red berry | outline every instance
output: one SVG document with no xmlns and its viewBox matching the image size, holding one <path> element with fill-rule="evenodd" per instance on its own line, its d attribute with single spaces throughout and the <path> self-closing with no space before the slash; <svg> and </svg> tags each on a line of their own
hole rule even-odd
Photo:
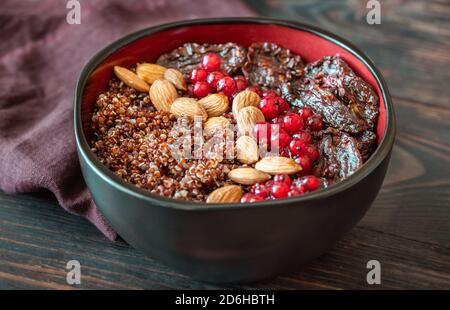
<svg viewBox="0 0 450 310">
<path fill-rule="evenodd" d="M 296 156 L 304 154 L 306 145 L 305 143 L 297 138 L 293 138 L 289 144 L 289 150 L 293 156 Z"/>
<path fill-rule="evenodd" d="M 271 120 L 277 117 L 283 111 L 280 105 L 281 104 L 282 106 L 284 101 L 282 98 L 274 96 L 267 96 L 269 97 L 265 97 L 259 102 L 259 107 L 262 112 L 267 120 Z"/>
<path fill-rule="evenodd" d="M 193 70 L 192 71 L 190 75 L 190 79 L 192 83 L 198 82 L 201 81 L 205 81 L 207 77 L 208 74 L 207 71 L 206 71 L 202 69 L 198 68 Z"/>
<path fill-rule="evenodd" d="M 291 189 L 296 189 L 298 191 L 303 193 L 307 191 L 305 184 L 305 178 L 298 178 L 300 179 L 295 179 L 291 186 Z"/>
<path fill-rule="evenodd" d="M 204 82 L 196 82 L 194 85 L 194 87 L 193 91 L 196 97 L 198 98 L 202 98 L 206 96 L 211 92 L 211 88 L 209 84 L 203 81 Z"/>
<path fill-rule="evenodd" d="M 292 182 L 290 177 L 286 174 L 279 174 L 274 176 L 273 180 L 275 183 L 280 182 L 286 183 L 290 187 Z"/>
<path fill-rule="evenodd" d="M 280 130 L 282 127 L 284 130 L 283 116 L 278 116 L 278 117 L 271 120 L 271 123 L 274 124 L 279 125 Z"/>
<path fill-rule="evenodd" d="M 313 116 L 308 119 L 308 124 L 309 128 L 313 131 L 320 131 L 323 127 L 323 123 L 321 117 L 317 116 Z"/>
<path fill-rule="evenodd" d="M 252 202 L 264 201 L 266 199 L 260 196 L 256 195 L 254 196 L 256 197 L 254 197 Z"/>
<path fill-rule="evenodd" d="M 312 162 L 310 158 L 306 155 L 299 155 L 299 156 L 295 158 L 295 160 L 302 168 L 302 170 L 297 174 L 302 175 L 309 174 L 312 168 Z"/>
<path fill-rule="evenodd" d="M 271 97 L 269 96 L 277 97 L 278 95 L 278 93 L 276 91 L 272 90 L 265 90 L 264 92 L 263 90 L 262 97 Z"/>
<path fill-rule="evenodd" d="M 307 131 L 303 131 L 303 132 L 296 134 L 293 135 L 293 138 L 296 138 L 300 140 L 306 144 L 311 144 L 313 143 L 313 139 L 311 134 Z"/>
<path fill-rule="evenodd" d="M 251 202 L 251 200 L 255 195 L 251 193 L 246 193 L 243 195 L 242 196 L 240 200 L 241 203 L 246 203 Z"/>
<path fill-rule="evenodd" d="M 272 180 L 268 180 L 270 181 L 266 181 L 264 184 L 264 186 L 268 191 L 270 194 L 271 188 L 274 184 L 274 181 Z"/>
<path fill-rule="evenodd" d="M 274 183 L 271 188 L 271 192 L 273 197 L 276 198 L 284 198 L 288 196 L 290 189 L 289 185 L 283 182 L 279 182 L 281 183 Z"/>
<path fill-rule="evenodd" d="M 293 188 L 291 188 L 288 195 L 290 197 L 300 196 L 304 194 L 304 190 L 300 190 L 295 187 Z"/>
<path fill-rule="evenodd" d="M 209 72 L 218 71 L 220 68 L 221 61 L 220 57 L 216 54 L 212 53 L 208 53 L 204 55 L 202 59 L 201 64 L 202 69 L 203 69 Z"/>
<path fill-rule="evenodd" d="M 304 122 L 302 118 L 297 114 L 293 112 L 287 112 L 282 118 L 282 122 L 283 126 L 289 133 L 294 134 L 300 132 L 304 127 Z"/>
<path fill-rule="evenodd" d="M 280 113 L 286 112 L 286 111 L 290 110 L 290 106 L 283 98 L 279 97 L 278 96 L 279 100 L 278 98 L 278 103 L 280 107 Z"/>
<path fill-rule="evenodd" d="M 300 109 L 299 108 L 298 114 L 303 118 L 305 122 L 309 119 L 308 118 L 314 115 L 314 113 L 310 108 L 304 107 Z"/>
<path fill-rule="evenodd" d="M 264 201 L 264 198 L 251 193 L 245 193 L 241 198 L 240 202 L 243 203 L 248 203 L 260 201 Z"/>
<path fill-rule="evenodd" d="M 320 179 L 315 176 L 314 176 L 310 175 L 312 176 L 307 176 L 305 181 L 304 184 L 307 190 L 312 191 L 318 189 L 318 188 L 320 184 Z"/>
<path fill-rule="evenodd" d="M 236 87 L 236 83 L 231 77 L 227 76 L 226 76 L 222 78 L 217 82 L 217 92 L 221 92 L 225 95 L 229 97 L 230 97 L 235 93 L 237 89 Z"/>
<path fill-rule="evenodd" d="M 247 81 L 244 76 L 240 75 L 238 75 L 234 77 L 234 79 L 236 83 L 237 91 L 239 92 L 245 90 L 247 86 Z"/>
<path fill-rule="evenodd" d="M 276 134 L 272 131 L 273 129 L 272 127 L 271 132 L 271 144 L 279 142 L 278 143 L 278 148 L 281 149 L 282 149 L 289 145 L 290 141 L 291 141 L 291 137 L 287 131 L 281 128 L 279 128 L 278 134 Z"/>
<path fill-rule="evenodd" d="M 281 155 L 279 156 L 286 157 L 290 157 L 290 154 L 288 148 L 284 148 L 282 149 L 281 149 L 279 153 Z"/>
<path fill-rule="evenodd" d="M 248 90 L 252 91 L 256 93 L 261 97 L 262 95 L 261 90 L 256 86 L 251 86 L 247 87 L 247 89 Z"/>
<path fill-rule="evenodd" d="M 217 82 L 225 76 L 224 74 L 218 71 L 213 72 L 209 73 L 206 80 L 207 82 L 211 87 L 213 91 L 216 91 L 217 87 Z"/>
<path fill-rule="evenodd" d="M 268 137 L 272 136 L 271 135 L 271 127 L 270 123 L 266 122 L 259 122 L 257 123 L 256 123 L 253 129 L 253 135 L 257 141 L 266 142 L 268 141 Z"/>
<path fill-rule="evenodd" d="M 265 184 L 257 183 L 251 187 L 251 192 L 258 196 L 263 197 L 261 198 L 266 198 L 270 193 Z"/>
<path fill-rule="evenodd" d="M 316 146 L 312 144 L 309 144 L 304 147 L 304 154 L 308 156 L 313 162 L 319 158 L 319 152 Z"/>
</svg>

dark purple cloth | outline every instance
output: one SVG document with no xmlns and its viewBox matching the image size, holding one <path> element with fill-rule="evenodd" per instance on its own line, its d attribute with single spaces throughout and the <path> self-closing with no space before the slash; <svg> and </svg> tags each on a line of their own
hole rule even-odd
<svg viewBox="0 0 450 310">
<path fill-rule="evenodd" d="M 253 13 L 240 1 L 204 0 L 158 0 L 136 1 L 111 0 L 81 1 L 81 25 L 69 25 L 66 21 L 66 1 L 54 0 L 27 1 L 3 0 L 1 5 L 0 26 L 0 188 L 7 193 L 31 192 L 46 189 L 53 193 L 62 207 L 72 213 L 86 217 L 93 223 L 110 239 L 114 239 L 118 236 L 105 220 L 93 203 L 81 175 L 75 146 L 73 128 L 73 96 L 76 79 L 84 64 L 100 49 L 110 42 L 126 34 L 149 26 L 176 20 L 220 16 L 249 16 Z"/>
</svg>

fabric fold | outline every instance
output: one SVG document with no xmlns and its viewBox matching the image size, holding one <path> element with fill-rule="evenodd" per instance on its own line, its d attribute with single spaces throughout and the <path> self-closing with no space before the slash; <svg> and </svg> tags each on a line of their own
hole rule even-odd
<svg viewBox="0 0 450 310">
<path fill-rule="evenodd" d="M 104 218 L 94 204 L 83 180 L 76 151 L 73 129 L 73 93 L 77 78 L 85 63 L 99 50 L 112 41 L 131 32 L 147 27 L 176 20 L 208 17 L 231 16 L 252 16 L 253 12 L 242 2 L 237 0 L 227 1 L 214 0 L 210 1 L 169 0 L 129 2 L 118 0 L 81 1 L 81 25 L 71 25 L 66 22 L 67 7 L 65 1 L 43 0 L 36 2 L 19 2 L 10 0 L 2 3 L 0 38 L 0 71 L 4 73 L 0 77 L 0 189 L 9 193 L 35 192 L 41 190 L 48 190 L 52 192 L 61 206 L 67 211 L 87 218 L 109 239 L 113 240 L 118 236 Z"/>
</svg>

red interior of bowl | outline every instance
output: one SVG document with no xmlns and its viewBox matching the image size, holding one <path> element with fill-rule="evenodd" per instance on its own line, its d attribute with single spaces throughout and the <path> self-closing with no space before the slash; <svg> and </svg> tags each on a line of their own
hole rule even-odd
<svg viewBox="0 0 450 310">
<path fill-rule="evenodd" d="M 92 74 L 85 89 L 82 106 L 83 123 L 86 134 L 95 101 L 97 97 L 106 87 L 113 73 L 113 65 L 119 65 L 128 67 L 140 62 L 154 62 L 161 54 L 169 51 L 187 42 L 208 43 L 218 43 L 233 42 L 247 47 L 254 42 L 273 42 L 285 47 L 298 54 L 307 62 L 314 61 L 324 56 L 339 54 L 352 68 L 355 72 L 374 87 L 380 99 L 380 112 L 377 127 L 378 143 L 383 137 L 386 124 L 385 107 L 380 88 L 374 77 L 366 66 L 349 52 L 337 45 L 323 38 L 311 33 L 277 25 L 263 24 L 246 24 L 222 24 L 187 26 L 176 28 L 144 37 L 129 44 L 118 50 L 108 57 Z"/>
</svg>

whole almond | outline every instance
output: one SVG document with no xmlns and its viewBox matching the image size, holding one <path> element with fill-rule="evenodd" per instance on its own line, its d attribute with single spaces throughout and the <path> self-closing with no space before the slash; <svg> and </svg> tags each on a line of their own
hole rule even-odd
<svg viewBox="0 0 450 310">
<path fill-rule="evenodd" d="M 162 79 L 166 70 L 166 68 L 156 64 L 144 63 L 142 64 L 138 64 L 136 69 L 136 73 L 139 77 L 140 78 L 149 84 L 155 83 L 153 82 L 158 79 Z"/>
<path fill-rule="evenodd" d="M 265 173 L 254 168 L 248 167 L 241 167 L 243 168 L 238 168 L 234 169 L 228 173 L 228 177 L 233 181 L 240 184 L 245 185 L 251 185 L 269 180 L 271 178 L 270 174 Z"/>
<path fill-rule="evenodd" d="M 260 171 L 265 172 L 272 175 L 279 174 L 294 174 L 302 170 L 301 166 L 295 162 L 295 160 L 291 158 L 278 156 L 270 156 L 262 159 L 256 163 L 255 168 Z"/>
<path fill-rule="evenodd" d="M 226 112 L 228 109 L 229 104 L 227 96 L 220 94 L 216 93 L 218 94 L 211 94 L 203 98 L 198 101 L 204 108 L 207 112 L 209 117 L 212 117 L 219 116 Z"/>
<path fill-rule="evenodd" d="M 257 108 L 253 106 L 247 106 L 239 110 L 237 118 L 236 118 L 238 130 L 241 136 L 251 135 L 253 130 L 254 125 L 258 122 L 264 122 L 265 118 L 262 112 Z"/>
<path fill-rule="evenodd" d="M 124 83 L 128 86 L 133 88 L 141 92 L 148 92 L 150 87 L 146 82 L 141 79 L 133 72 L 123 67 L 117 66 L 114 67 L 114 72 L 117 77 Z"/>
<path fill-rule="evenodd" d="M 171 105 L 170 112 L 178 117 L 183 116 L 193 119 L 196 116 L 200 116 L 202 119 L 202 121 L 207 121 L 208 116 L 204 108 L 199 104 L 197 100 L 187 97 L 180 97 L 175 100 Z"/>
<path fill-rule="evenodd" d="M 257 143 L 255 139 L 249 136 L 242 136 L 237 139 L 236 144 L 237 159 L 242 163 L 247 164 L 252 164 L 258 161 L 259 157 L 259 152 Z"/>
<path fill-rule="evenodd" d="M 233 114 L 236 118 L 240 109 L 244 107 L 251 106 L 258 106 L 258 105 L 260 101 L 260 96 L 256 93 L 252 91 L 248 90 L 244 90 L 244 91 L 239 92 L 234 99 L 232 105 L 232 110 Z"/>
<path fill-rule="evenodd" d="M 243 191 L 241 187 L 237 185 L 229 185 L 217 189 L 210 193 L 206 201 L 208 203 L 235 203 L 239 202 L 243 194 Z"/>
<path fill-rule="evenodd" d="M 159 79 L 154 81 L 150 88 L 149 92 L 151 101 L 158 111 L 164 111 L 169 112 L 172 104 L 174 100 L 179 96 L 174 86 L 168 80 Z"/>
<path fill-rule="evenodd" d="M 212 135 L 217 131 L 225 132 L 227 126 L 231 124 L 230 120 L 224 117 L 220 116 L 218 117 L 214 117 L 208 118 L 208 120 L 204 123 L 204 127 L 203 129 L 205 134 L 208 135 Z"/>
<path fill-rule="evenodd" d="M 165 79 L 171 82 L 177 89 L 186 91 L 187 87 L 185 79 L 182 73 L 176 69 L 170 68 L 164 72 L 164 79 Z"/>
</svg>

